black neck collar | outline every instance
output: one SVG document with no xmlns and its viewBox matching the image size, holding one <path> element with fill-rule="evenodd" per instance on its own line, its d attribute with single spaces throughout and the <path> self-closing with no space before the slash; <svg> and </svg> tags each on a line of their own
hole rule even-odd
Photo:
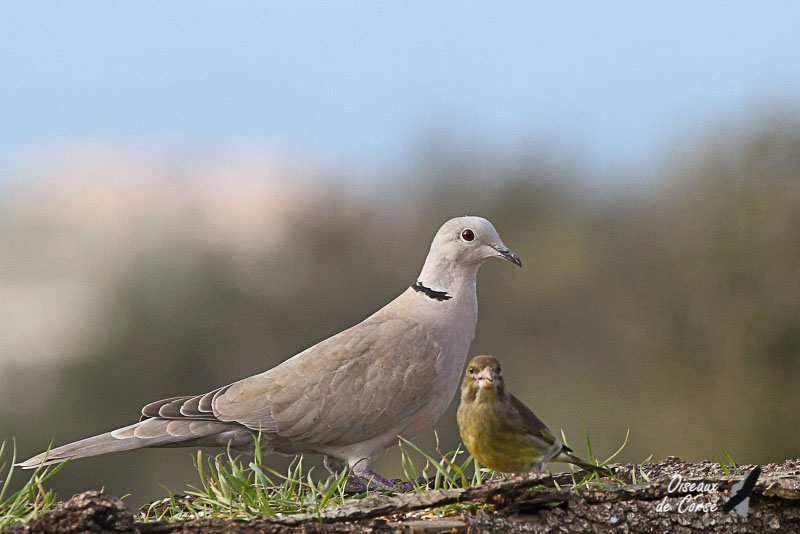
<svg viewBox="0 0 800 534">
<path fill-rule="evenodd" d="M 425 286 L 421 282 L 417 281 L 410 287 L 417 292 L 421 292 L 428 297 L 435 300 L 440 301 L 448 300 L 452 298 L 452 295 L 451 295 L 445 291 L 438 291 Z"/>
</svg>

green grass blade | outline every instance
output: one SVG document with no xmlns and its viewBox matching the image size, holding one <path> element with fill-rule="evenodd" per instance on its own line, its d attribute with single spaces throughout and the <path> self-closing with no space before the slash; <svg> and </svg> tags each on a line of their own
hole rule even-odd
<svg viewBox="0 0 800 534">
<path fill-rule="evenodd" d="M 53 466 L 40 466 L 36 468 L 21 489 L 9 495 L 11 481 L 14 473 L 17 455 L 16 441 L 13 445 L 11 462 L 8 466 L 8 471 L 0 489 L 0 530 L 17 523 L 29 520 L 51 507 L 56 499 L 53 490 L 45 490 L 43 484 L 55 474 L 62 469 L 66 461 Z M 6 452 L 5 441 L 0 446 L 0 472 L 4 471 L 6 464 L 1 460 Z"/>
<path fill-rule="evenodd" d="M 444 479 L 450 483 L 454 485 L 454 477 L 448 473 L 448 469 L 440 464 L 444 463 L 437 461 L 425 453 L 417 446 L 408 440 L 400 436 L 401 441 L 409 446 L 420 454 L 425 458 L 436 468 L 437 472 L 441 473 Z M 453 468 L 452 464 L 447 466 Z"/>
<path fill-rule="evenodd" d="M 584 433 L 587 449 L 588 456 L 588 460 L 590 463 L 594 463 L 594 457 L 592 449 L 591 440 L 590 440 L 588 432 L 584 426 Z M 562 436 L 563 434 L 563 428 L 562 430 Z"/>
<path fill-rule="evenodd" d="M 621 446 L 609 457 L 603 462 L 599 465 L 606 465 L 612 461 L 626 446 L 628 442 L 630 434 L 630 429 L 627 429 L 625 438 Z"/>
<path fill-rule="evenodd" d="M 8 474 L 3 484 L 2 489 L 0 489 L 0 503 L 2 503 L 4 499 L 11 481 L 14 469 L 14 465 L 16 462 L 16 446 L 14 443 L 14 449 L 12 454 L 12 458 Z M 0 459 L 2 459 L 4 455 L 6 443 L 4 440 L 0 446 Z M 6 464 L 2 464 L 0 467 L 0 473 L 1 473 Z"/>
</svg>

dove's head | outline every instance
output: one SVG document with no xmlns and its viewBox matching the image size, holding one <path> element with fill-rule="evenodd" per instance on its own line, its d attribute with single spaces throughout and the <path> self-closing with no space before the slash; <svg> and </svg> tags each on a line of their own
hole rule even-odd
<svg viewBox="0 0 800 534">
<path fill-rule="evenodd" d="M 478 265 L 488 258 L 497 257 L 505 259 L 521 267 L 521 261 L 519 257 L 505 246 L 491 222 L 481 217 L 471 216 L 452 218 L 441 227 L 434 238 L 429 257 L 434 256 L 438 259 L 461 265 Z"/>
<path fill-rule="evenodd" d="M 483 397 L 494 397 L 503 395 L 505 389 L 499 361 L 493 356 L 482 355 L 474 358 L 469 362 L 462 383 L 462 399 L 467 398 L 469 400 L 475 399 L 479 394 Z"/>
</svg>

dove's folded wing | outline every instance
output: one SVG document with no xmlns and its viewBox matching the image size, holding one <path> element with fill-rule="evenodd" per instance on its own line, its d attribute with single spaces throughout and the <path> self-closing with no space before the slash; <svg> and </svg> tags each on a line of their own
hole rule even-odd
<svg viewBox="0 0 800 534">
<path fill-rule="evenodd" d="M 342 445 L 360 442 L 388 431 L 410 417 L 430 400 L 429 392 L 436 386 L 441 359 L 441 350 L 426 327 L 412 320 L 389 313 L 377 313 L 363 322 L 312 347 L 267 372 L 236 382 L 213 398 L 214 415 L 220 420 L 240 423 L 256 431 L 273 432 L 286 439 L 309 444 Z"/>
</svg>

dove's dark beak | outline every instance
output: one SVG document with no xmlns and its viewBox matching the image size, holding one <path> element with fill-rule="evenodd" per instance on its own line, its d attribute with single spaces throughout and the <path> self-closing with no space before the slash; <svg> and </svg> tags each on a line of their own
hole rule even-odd
<svg viewBox="0 0 800 534">
<path fill-rule="evenodd" d="M 484 389 L 493 388 L 495 385 L 495 381 L 497 376 L 494 370 L 491 366 L 487 366 L 478 373 L 475 379 L 477 382 L 479 388 Z"/>
<path fill-rule="evenodd" d="M 522 266 L 519 256 L 503 245 L 492 245 L 492 247 L 498 252 L 498 256 L 511 262 L 520 267 Z"/>
</svg>

